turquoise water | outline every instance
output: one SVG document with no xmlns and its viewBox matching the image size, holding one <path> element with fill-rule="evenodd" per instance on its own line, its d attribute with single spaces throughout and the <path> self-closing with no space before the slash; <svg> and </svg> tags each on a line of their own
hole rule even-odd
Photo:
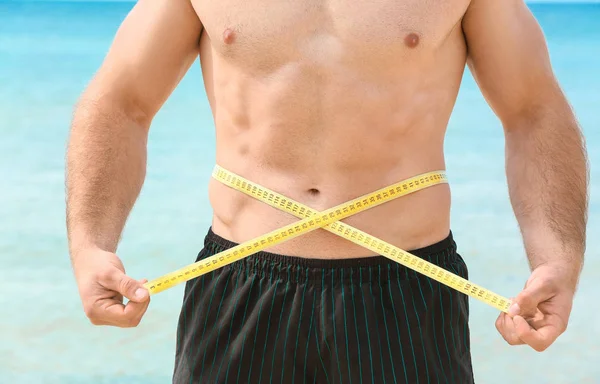
<svg viewBox="0 0 600 384">
<path fill-rule="evenodd" d="M 67 130 L 74 102 L 100 63 L 122 18 L 131 7 L 132 3 L 28 3 L 0 2 L 0 309 L 0 383 L 169 383 L 172 370 L 176 322 L 183 289 L 179 287 L 155 296 L 143 323 L 135 330 L 91 327 L 83 315 L 68 258 L 64 225 L 63 161 Z M 158 115 L 150 135 L 148 176 L 142 194 L 129 222 L 119 252 L 131 276 L 152 278 L 193 261 L 212 216 L 205 189 L 214 161 L 214 133 L 208 105 L 203 94 L 199 66 L 195 65 Z M 509 205 L 503 167 L 503 140 L 501 127 L 481 97 L 472 78 L 467 74 L 450 126 L 446 146 L 449 173 L 453 190 L 453 227 L 460 250 L 469 265 L 472 280 L 509 297 L 517 293 L 529 275 L 517 227 Z M 600 178 L 593 167 L 587 263 L 573 310 L 570 328 L 552 348 L 542 354 L 506 345 L 494 328 L 495 311 L 478 302 L 472 302 L 472 338 L 475 376 L 479 383 L 600 383 L 600 324 L 597 320 L 600 305 L 594 295 L 600 278 L 600 226 Z M 548 37 L 555 70 L 586 132 L 592 165 L 600 163 L 600 76 L 600 5 L 532 5 Z"/>
</svg>

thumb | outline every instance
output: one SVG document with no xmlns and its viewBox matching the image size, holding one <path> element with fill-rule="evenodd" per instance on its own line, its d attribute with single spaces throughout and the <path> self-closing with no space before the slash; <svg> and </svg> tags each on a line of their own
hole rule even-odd
<svg viewBox="0 0 600 384">
<path fill-rule="evenodd" d="M 119 273 L 114 277 L 113 282 L 113 286 L 110 288 L 115 290 L 125 297 L 131 301 L 136 302 L 142 302 L 146 301 L 149 297 L 148 291 L 144 287 L 141 281 L 137 281 L 123 273 Z"/>
<path fill-rule="evenodd" d="M 537 280 L 525 288 L 522 292 L 517 295 L 513 301 L 513 303 L 509 309 L 509 314 L 512 318 L 517 315 L 524 316 L 534 316 L 537 310 L 539 304 L 551 298 L 552 294 L 552 290 L 550 284 L 547 284 L 542 281 Z"/>
</svg>

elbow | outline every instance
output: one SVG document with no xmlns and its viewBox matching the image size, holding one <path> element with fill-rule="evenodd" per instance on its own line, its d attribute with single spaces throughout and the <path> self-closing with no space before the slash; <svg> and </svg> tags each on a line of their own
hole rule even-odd
<svg viewBox="0 0 600 384">
<path fill-rule="evenodd" d="M 524 155 L 528 157 L 537 156 L 541 159 L 562 158 L 577 162 L 585 157 L 585 139 L 574 114 L 565 98 L 547 102 L 539 103 L 533 103 L 508 119 L 502 121 L 505 132 L 506 150 L 509 155 Z"/>
<path fill-rule="evenodd" d="M 559 89 L 553 92 L 548 92 L 526 100 L 521 100 L 516 108 L 500 117 L 506 134 L 509 135 L 532 131 L 548 133 L 557 130 L 561 130 L 577 127 L 576 119 L 573 111 L 564 94 Z"/>
<path fill-rule="evenodd" d="M 532 103 L 525 106 L 523 104 L 516 110 L 511 113 L 500 116 L 501 121 L 506 135 L 508 136 L 521 133 L 526 133 L 541 127 L 543 126 L 542 121 L 548 119 L 549 114 L 554 113 L 550 108 L 543 104 L 537 103 Z"/>
<path fill-rule="evenodd" d="M 129 97 L 112 92 L 102 92 L 98 91 L 91 86 L 82 95 L 75 106 L 75 116 L 82 115 L 104 117 L 120 120 L 125 120 L 148 131 L 154 115 L 133 97 Z"/>
</svg>

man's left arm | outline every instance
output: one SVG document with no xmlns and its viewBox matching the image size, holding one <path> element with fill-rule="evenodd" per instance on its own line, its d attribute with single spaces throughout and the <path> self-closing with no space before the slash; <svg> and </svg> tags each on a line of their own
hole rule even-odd
<svg viewBox="0 0 600 384">
<path fill-rule="evenodd" d="M 524 289 L 514 300 L 509 314 L 501 314 L 496 323 L 498 330 L 509 344 L 527 344 L 538 351 L 545 350 L 566 328 L 584 256 L 588 197 L 588 172 L 584 141 L 575 117 L 553 73 L 544 36 L 536 20 L 522 0 L 473 0 L 463 20 L 463 26 L 468 48 L 468 64 L 487 101 L 503 124 L 506 141 L 506 169 L 511 203 L 520 227 L 532 273 Z"/>
</svg>

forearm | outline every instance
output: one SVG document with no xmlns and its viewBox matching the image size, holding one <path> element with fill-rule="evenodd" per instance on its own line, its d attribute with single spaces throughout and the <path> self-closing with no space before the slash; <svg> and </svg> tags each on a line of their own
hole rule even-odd
<svg viewBox="0 0 600 384">
<path fill-rule="evenodd" d="M 574 116 L 562 95 L 556 101 L 534 109 L 511 122 L 505 123 L 506 135 L 507 175 L 511 202 L 521 229 L 530 265 L 533 269 L 543 264 L 553 263 L 563 269 L 567 279 L 575 286 L 582 266 L 585 247 L 588 183 L 587 164 L 584 141 Z"/>
<path fill-rule="evenodd" d="M 145 175 L 146 162 L 147 120 L 134 115 L 106 97 L 100 101 L 84 97 L 76 110 L 73 121 L 67 155 L 66 189 L 67 193 L 67 228 L 71 255 L 84 248 L 96 248 L 115 253 L 119 239 L 127 218 L 141 189 Z"/>
</svg>

